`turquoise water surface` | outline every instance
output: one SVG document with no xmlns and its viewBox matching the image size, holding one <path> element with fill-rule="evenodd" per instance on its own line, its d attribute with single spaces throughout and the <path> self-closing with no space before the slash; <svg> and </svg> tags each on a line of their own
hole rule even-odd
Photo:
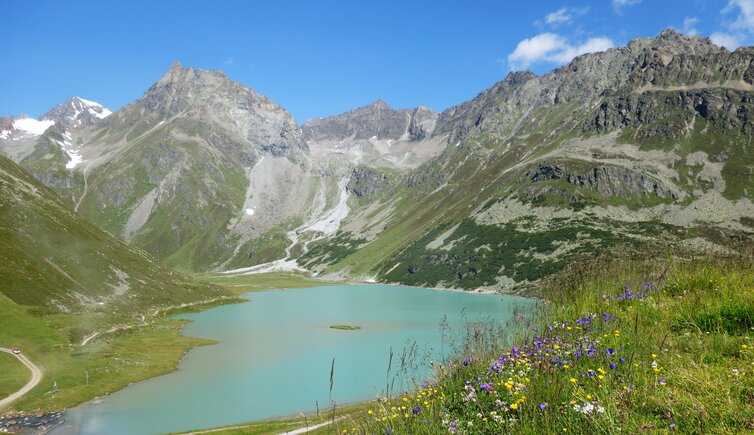
<svg viewBox="0 0 754 435">
<path fill-rule="evenodd" d="M 297 414 L 327 408 L 330 398 L 340 404 L 374 399 L 391 382 L 398 388 L 422 382 L 431 374 L 430 361 L 439 359 L 457 345 L 469 322 L 494 321 L 503 324 L 514 319 L 514 310 L 526 312 L 533 306 L 532 300 L 498 295 L 484 295 L 385 285 L 345 285 L 248 293 L 248 303 L 217 307 L 201 313 L 179 316 L 195 321 L 184 328 L 185 335 L 218 340 L 219 344 L 191 349 L 175 372 L 132 385 L 103 399 L 100 403 L 89 403 L 68 412 L 66 424 L 52 433 L 57 434 L 154 434 L 212 427 Z M 400 355 L 409 348 L 411 352 L 416 367 L 403 376 L 396 374 Z M 330 329 L 333 324 L 359 325 L 362 329 L 354 331 Z M 334 358 L 335 364 L 333 389 L 330 396 L 330 369 Z M 391 347 L 395 355 L 390 376 L 387 371 Z"/>
</svg>

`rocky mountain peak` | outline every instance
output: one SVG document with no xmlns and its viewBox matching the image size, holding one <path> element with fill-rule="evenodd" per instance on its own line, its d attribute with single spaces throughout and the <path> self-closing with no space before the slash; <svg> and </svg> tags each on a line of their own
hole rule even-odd
<svg viewBox="0 0 754 435">
<path fill-rule="evenodd" d="M 697 36 L 693 35 L 685 35 L 673 29 L 668 28 L 663 30 L 658 36 L 646 38 L 637 38 L 628 42 L 627 49 L 635 54 L 648 50 L 660 51 L 676 55 L 682 55 L 686 54 L 706 56 L 712 53 L 716 53 L 727 50 L 714 44 L 708 37 Z"/>
<path fill-rule="evenodd" d="M 58 105 L 40 117 L 40 121 L 53 121 L 66 129 L 76 127 L 84 127 L 93 125 L 107 117 L 112 113 L 109 109 L 104 107 L 98 103 L 75 96 Z"/>
<path fill-rule="evenodd" d="M 535 73 L 529 70 L 523 71 L 513 71 L 508 74 L 503 81 L 503 82 L 514 86 L 523 84 L 537 77 L 538 77 Z"/>
<path fill-rule="evenodd" d="M 342 140 L 346 139 L 361 140 L 373 139 L 392 140 L 419 140 L 430 135 L 438 114 L 425 106 L 413 109 L 393 109 L 384 101 L 379 99 L 368 105 L 337 115 L 321 119 L 308 121 L 301 127 L 307 139 L 316 140 Z"/>
<path fill-rule="evenodd" d="M 383 100 L 381 99 L 377 99 L 379 100 L 376 100 L 368 106 L 365 106 L 369 108 L 382 110 L 385 109 L 391 109 L 389 105 Z"/>
<path fill-rule="evenodd" d="M 266 97 L 243 85 L 228 78 L 222 71 L 197 69 L 182 66 L 178 61 L 174 61 L 171 67 L 164 76 L 151 86 L 137 104 L 162 122 L 179 116 L 185 123 L 189 120 L 203 124 L 210 124 L 232 134 L 243 141 L 253 144 L 276 155 L 286 154 L 290 148 L 305 147 L 298 127 L 292 116 L 284 109 Z"/>
</svg>

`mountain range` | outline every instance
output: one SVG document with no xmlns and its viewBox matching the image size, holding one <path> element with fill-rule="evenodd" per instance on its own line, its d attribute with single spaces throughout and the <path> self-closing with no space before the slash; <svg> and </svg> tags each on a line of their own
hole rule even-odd
<svg viewBox="0 0 754 435">
<path fill-rule="evenodd" d="M 559 270 L 577 257 L 618 249 L 641 251 L 655 244 L 671 249 L 728 250 L 751 239 L 754 228 L 754 151 L 752 144 L 754 97 L 754 48 L 740 48 L 732 53 L 704 38 L 666 30 L 656 37 L 635 39 L 626 46 L 583 55 L 541 77 L 531 72 L 514 72 L 472 99 L 438 113 L 426 107 L 396 110 L 381 100 L 343 114 L 299 124 L 280 105 L 218 72 L 183 67 L 177 61 L 141 98 L 113 112 L 96 103 L 75 97 L 35 120 L 25 116 L 0 118 L 0 151 L 54 191 L 79 216 L 181 271 L 229 271 L 248 273 L 273 270 L 306 270 L 325 276 L 441 287 L 515 290 Z"/>
</svg>

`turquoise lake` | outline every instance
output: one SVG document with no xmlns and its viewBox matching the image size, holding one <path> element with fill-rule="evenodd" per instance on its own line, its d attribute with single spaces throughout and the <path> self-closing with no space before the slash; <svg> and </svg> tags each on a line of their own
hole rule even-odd
<svg viewBox="0 0 754 435">
<path fill-rule="evenodd" d="M 515 314 L 530 312 L 533 300 L 506 296 L 473 294 L 388 285 L 344 285 L 247 293 L 248 303 L 216 307 L 204 312 L 180 316 L 194 321 L 182 331 L 185 335 L 217 340 L 219 344 L 191 349 L 175 372 L 132 385 L 95 403 L 91 402 L 68 412 L 66 424 L 55 430 L 53 434 L 154 434 L 212 427 L 292 415 L 328 408 L 330 398 L 340 404 L 369 400 L 384 392 L 387 384 L 392 382 L 396 391 L 421 383 L 431 376 L 430 361 L 438 361 L 460 343 L 470 322 L 491 322 L 516 328 Z M 415 367 L 402 374 L 396 374 L 401 354 L 410 348 Z M 361 330 L 348 331 L 329 328 L 336 324 L 359 325 Z M 330 368 L 335 359 L 333 390 L 330 396 Z M 387 373 L 391 348 L 394 354 L 391 374 Z"/>
</svg>

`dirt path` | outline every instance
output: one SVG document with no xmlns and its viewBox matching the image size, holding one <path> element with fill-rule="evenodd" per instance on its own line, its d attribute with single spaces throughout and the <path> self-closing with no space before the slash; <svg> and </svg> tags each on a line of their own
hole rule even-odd
<svg viewBox="0 0 754 435">
<path fill-rule="evenodd" d="M 42 371 L 23 354 L 14 354 L 11 349 L 4 348 L 0 348 L 0 351 L 8 353 L 14 356 L 22 362 L 32 373 L 32 377 L 30 381 L 19 390 L 4 399 L 0 400 L 0 409 L 8 405 L 22 397 L 35 387 L 42 379 L 43 375 Z"/>
<path fill-rule="evenodd" d="M 347 417 L 344 415 L 337 418 L 333 421 L 332 420 L 323 422 L 318 424 L 306 427 L 303 427 L 286 432 L 282 432 L 278 435 L 296 435 L 305 434 L 309 432 L 342 420 Z M 230 431 L 232 430 L 247 429 L 253 426 L 250 425 L 239 425 L 241 426 L 236 426 L 220 428 L 189 432 L 182 435 L 197 435 L 210 433 Z"/>
<path fill-rule="evenodd" d="M 304 434 L 314 430 L 331 424 L 331 423 L 338 422 L 346 417 L 345 416 L 341 416 L 333 421 L 328 421 L 318 424 L 306 427 L 304 427 L 294 430 L 286 432 L 283 432 L 279 435 L 295 435 Z"/>
<path fill-rule="evenodd" d="M 117 331 L 121 331 L 131 329 L 137 326 L 148 326 L 149 324 L 146 317 L 142 316 L 140 324 L 122 325 L 116 325 L 105 331 L 97 331 L 85 336 L 79 346 L 86 346 L 90 341 L 99 336 L 109 334 Z M 160 313 L 171 310 L 185 308 L 198 305 L 202 305 L 214 303 L 221 300 L 230 299 L 229 297 L 224 296 L 207 300 L 168 306 L 156 309 L 154 311 L 151 315 L 150 319 L 159 315 Z"/>
</svg>

